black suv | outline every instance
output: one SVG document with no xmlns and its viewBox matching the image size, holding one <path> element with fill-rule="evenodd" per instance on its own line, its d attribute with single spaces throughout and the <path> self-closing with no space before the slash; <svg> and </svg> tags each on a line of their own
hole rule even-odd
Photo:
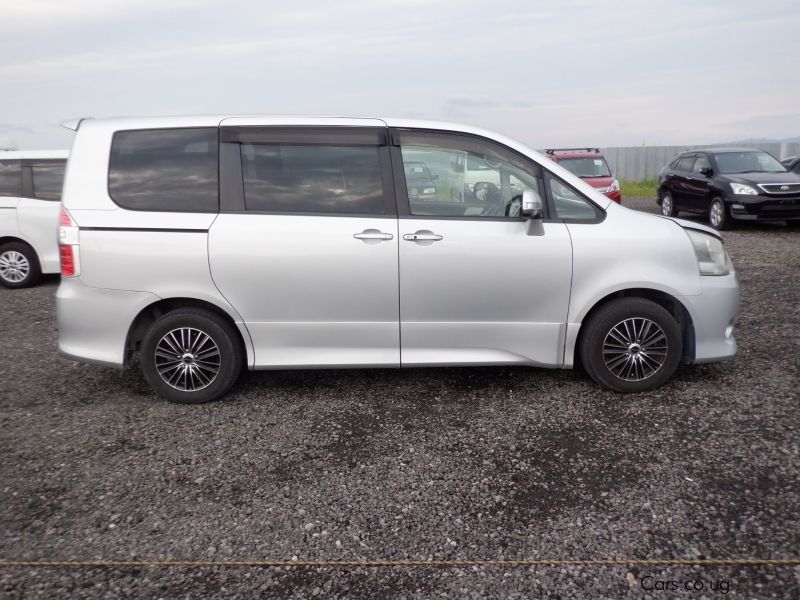
<svg viewBox="0 0 800 600">
<path fill-rule="evenodd" d="M 720 230 L 728 228 L 736 221 L 785 221 L 790 226 L 800 226 L 800 175 L 790 172 L 777 160 L 769 154 L 760 150 L 737 148 L 709 148 L 701 150 L 687 151 L 677 156 L 659 175 L 659 192 L 658 201 L 663 216 L 675 216 L 680 211 L 707 215 L 711 226 Z"/>
<path fill-rule="evenodd" d="M 800 174 L 800 156 L 795 156 L 784 159 L 780 162 L 785 166 L 787 170 L 795 173 Z"/>
</svg>

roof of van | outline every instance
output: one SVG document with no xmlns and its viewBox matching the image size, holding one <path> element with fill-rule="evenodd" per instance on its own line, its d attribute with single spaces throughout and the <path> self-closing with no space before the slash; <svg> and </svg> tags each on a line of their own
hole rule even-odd
<svg viewBox="0 0 800 600">
<path fill-rule="evenodd" d="M 26 150 L 20 151 L 16 150 L 0 151 L 0 160 L 13 160 L 36 159 L 67 159 L 69 156 L 69 150 Z"/>
<path fill-rule="evenodd" d="M 275 115 L 222 115 L 166 116 L 140 117 L 124 117 L 97 119 L 84 119 L 80 121 L 80 128 L 88 128 L 101 127 L 113 130 L 191 127 L 235 126 L 351 126 L 384 126 L 406 128 L 436 129 L 478 134 L 496 138 L 497 133 L 466 125 L 454 123 L 403 118 L 332 116 Z"/>
</svg>

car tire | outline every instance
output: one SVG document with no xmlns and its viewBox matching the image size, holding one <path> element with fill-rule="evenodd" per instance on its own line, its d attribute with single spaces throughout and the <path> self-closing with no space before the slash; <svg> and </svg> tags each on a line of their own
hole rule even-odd
<svg viewBox="0 0 800 600">
<path fill-rule="evenodd" d="M 22 242 L 11 242 L 0 246 L 0 283 L 9 288 L 22 288 L 29 287 L 38 282 L 41 276 L 41 267 L 36 253 L 31 246 Z"/>
<path fill-rule="evenodd" d="M 650 300 L 631 297 L 614 300 L 604 305 L 593 314 L 582 330 L 579 347 L 579 355 L 584 368 L 593 380 L 605 388 L 616 392 L 629 393 L 645 392 L 659 387 L 673 375 L 680 362 L 682 354 L 682 334 L 678 322 L 666 309 Z"/>
<path fill-rule="evenodd" d="M 713 198 L 709 207 L 708 220 L 711 227 L 719 231 L 730 229 L 732 221 L 727 208 L 723 200 L 719 197 Z"/>
<path fill-rule="evenodd" d="M 785 221 L 786 226 L 789 228 L 800 228 L 800 220 L 793 220 L 789 221 Z"/>
<path fill-rule="evenodd" d="M 674 201 L 672 197 L 670 192 L 666 191 L 662 191 L 659 202 L 660 210 L 661 215 L 667 217 L 675 217 L 679 212 L 675 209 Z"/>
<path fill-rule="evenodd" d="M 147 331 L 141 346 L 140 358 L 143 372 L 151 387 L 162 397 L 171 402 L 183 404 L 199 404 L 216 400 L 227 393 L 241 374 L 244 361 L 244 354 L 241 341 L 235 329 L 228 321 L 211 311 L 193 308 L 182 308 L 167 313 L 155 321 Z"/>
</svg>

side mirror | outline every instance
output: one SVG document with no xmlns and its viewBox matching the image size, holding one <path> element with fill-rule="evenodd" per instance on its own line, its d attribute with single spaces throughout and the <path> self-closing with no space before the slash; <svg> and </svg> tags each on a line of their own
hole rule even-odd
<svg viewBox="0 0 800 600">
<path fill-rule="evenodd" d="M 439 175 L 437 174 L 432 174 L 431 178 L 433 179 L 431 180 L 437 180 L 439 179 Z"/>
<path fill-rule="evenodd" d="M 700 171 L 703 175 L 707 177 L 711 177 L 713 174 L 713 169 L 710 167 L 701 167 Z"/>
<path fill-rule="evenodd" d="M 543 219 L 543 203 L 538 191 L 531 189 L 524 189 L 522 196 L 522 206 L 521 213 L 524 218 L 529 219 Z"/>
</svg>

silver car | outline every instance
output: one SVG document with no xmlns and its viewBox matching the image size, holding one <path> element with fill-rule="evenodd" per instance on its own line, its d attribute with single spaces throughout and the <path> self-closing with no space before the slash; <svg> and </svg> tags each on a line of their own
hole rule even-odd
<svg viewBox="0 0 800 600">
<path fill-rule="evenodd" d="M 732 358 L 737 350 L 732 330 L 738 303 L 738 283 L 718 233 L 702 225 L 629 210 L 618 205 L 542 155 L 509 138 L 466 126 L 406 119 L 215 117 L 84 120 L 77 131 L 65 180 L 60 235 L 63 276 L 57 295 L 60 352 L 78 361 L 124 368 L 138 351 L 144 375 L 157 393 L 173 402 L 200 403 L 223 397 L 244 370 L 352 367 L 409 367 L 459 365 L 524 365 L 546 368 L 571 368 L 579 362 L 600 385 L 619 392 L 641 392 L 664 384 L 681 362 L 699 363 Z M 409 196 L 404 163 L 424 161 L 438 187 L 463 179 L 464 156 L 482 165 L 487 179 L 424 200 Z"/>
</svg>

